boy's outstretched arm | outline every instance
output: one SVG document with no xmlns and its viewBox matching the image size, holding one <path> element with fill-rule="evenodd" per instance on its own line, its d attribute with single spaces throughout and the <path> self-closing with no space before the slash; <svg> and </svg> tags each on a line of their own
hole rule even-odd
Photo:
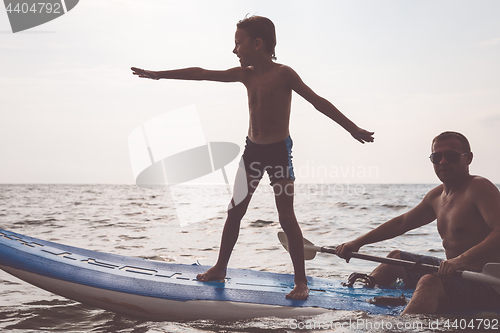
<svg viewBox="0 0 500 333">
<path fill-rule="evenodd" d="M 287 79 L 291 88 L 301 96 L 308 101 L 319 111 L 336 122 L 346 130 L 357 140 L 362 143 L 369 142 L 373 142 L 374 140 L 373 136 L 374 132 L 370 132 L 360 128 L 339 111 L 334 105 L 324 98 L 318 95 L 304 83 L 295 71 L 288 67 L 287 68 Z"/>
<path fill-rule="evenodd" d="M 153 71 L 132 67 L 133 74 L 143 78 L 156 79 L 154 80 L 163 79 L 195 80 L 203 80 L 225 82 L 241 82 L 245 73 L 245 68 L 237 67 L 226 70 L 208 70 L 196 67 L 190 68 L 172 70 L 162 71 Z"/>
</svg>

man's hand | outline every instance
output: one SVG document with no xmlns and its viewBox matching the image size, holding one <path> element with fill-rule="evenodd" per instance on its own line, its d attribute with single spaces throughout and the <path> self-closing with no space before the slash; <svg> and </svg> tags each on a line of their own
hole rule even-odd
<svg viewBox="0 0 500 333">
<path fill-rule="evenodd" d="M 358 252 L 360 247 L 352 241 L 340 245 L 335 247 L 335 254 L 340 257 L 345 259 L 347 263 L 351 260 L 350 254 L 353 252 Z"/>
<path fill-rule="evenodd" d="M 369 142 L 373 142 L 374 140 L 373 136 L 374 132 L 370 132 L 358 127 L 357 129 L 351 132 L 351 135 L 357 140 L 362 143 Z"/>
<path fill-rule="evenodd" d="M 133 67 L 131 69 L 133 72 L 133 74 L 138 76 L 141 78 L 147 78 L 157 80 L 159 79 L 158 74 L 158 73 L 154 71 L 150 71 Z"/>
<path fill-rule="evenodd" d="M 455 271 L 460 270 L 466 269 L 467 266 L 462 261 L 460 257 L 458 257 L 451 259 L 442 261 L 440 264 L 438 274 L 439 274 L 446 277 L 451 277 L 451 276 Z"/>
</svg>

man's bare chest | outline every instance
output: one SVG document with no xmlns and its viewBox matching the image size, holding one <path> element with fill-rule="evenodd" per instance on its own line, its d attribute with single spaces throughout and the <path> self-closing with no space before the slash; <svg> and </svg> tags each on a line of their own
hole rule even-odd
<svg viewBox="0 0 500 333">
<path fill-rule="evenodd" d="M 467 239 L 472 235 L 483 231 L 486 225 L 476 206 L 465 198 L 463 197 L 448 197 L 442 196 L 436 200 L 434 209 L 436 213 L 438 230 L 442 238 L 453 238 L 454 240 Z"/>
</svg>

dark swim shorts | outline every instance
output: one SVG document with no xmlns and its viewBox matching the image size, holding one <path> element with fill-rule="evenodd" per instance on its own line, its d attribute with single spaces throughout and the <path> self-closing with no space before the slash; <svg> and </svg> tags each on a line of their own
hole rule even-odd
<svg viewBox="0 0 500 333">
<path fill-rule="evenodd" d="M 500 309 L 500 294 L 495 291 L 489 284 L 472 281 L 458 277 L 454 277 L 447 279 L 440 277 L 443 283 L 446 295 L 445 303 L 439 306 L 441 310 L 479 310 Z M 416 262 L 435 265 L 439 265 L 443 259 L 415 254 L 402 251 L 400 255 L 401 259 Z M 405 267 L 406 273 L 408 277 L 404 282 L 405 287 L 414 289 L 419 279 L 427 273 L 410 268 Z"/>
<path fill-rule="evenodd" d="M 264 175 L 264 171 L 268 173 L 270 180 L 270 184 L 273 185 L 277 182 L 284 179 L 295 180 L 293 169 L 291 151 L 293 143 L 290 136 L 282 141 L 270 144 L 257 144 L 246 138 L 246 143 L 245 150 L 243 154 L 243 159 L 246 172 L 252 182 L 253 180 L 260 181 Z"/>
</svg>

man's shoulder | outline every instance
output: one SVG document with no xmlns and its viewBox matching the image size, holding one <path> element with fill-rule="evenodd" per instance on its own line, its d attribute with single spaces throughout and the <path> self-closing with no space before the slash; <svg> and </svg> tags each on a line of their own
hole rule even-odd
<svg viewBox="0 0 500 333">
<path fill-rule="evenodd" d="M 475 175 L 471 175 L 468 183 L 467 190 L 468 191 L 475 195 L 487 194 L 492 192 L 497 193 L 499 192 L 498 187 L 485 177 Z"/>
<path fill-rule="evenodd" d="M 425 196 L 424 200 L 430 200 L 434 199 L 442 194 L 444 188 L 444 184 L 440 184 L 429 191 Z"/>
<path fill-rule="evenodd" d="M 491 181 L 484 177 L 476 175 L 471 175 L 471 181 L 470 179 L 471 184 L 479 186 L 495 186 Z"/>
</svg>

